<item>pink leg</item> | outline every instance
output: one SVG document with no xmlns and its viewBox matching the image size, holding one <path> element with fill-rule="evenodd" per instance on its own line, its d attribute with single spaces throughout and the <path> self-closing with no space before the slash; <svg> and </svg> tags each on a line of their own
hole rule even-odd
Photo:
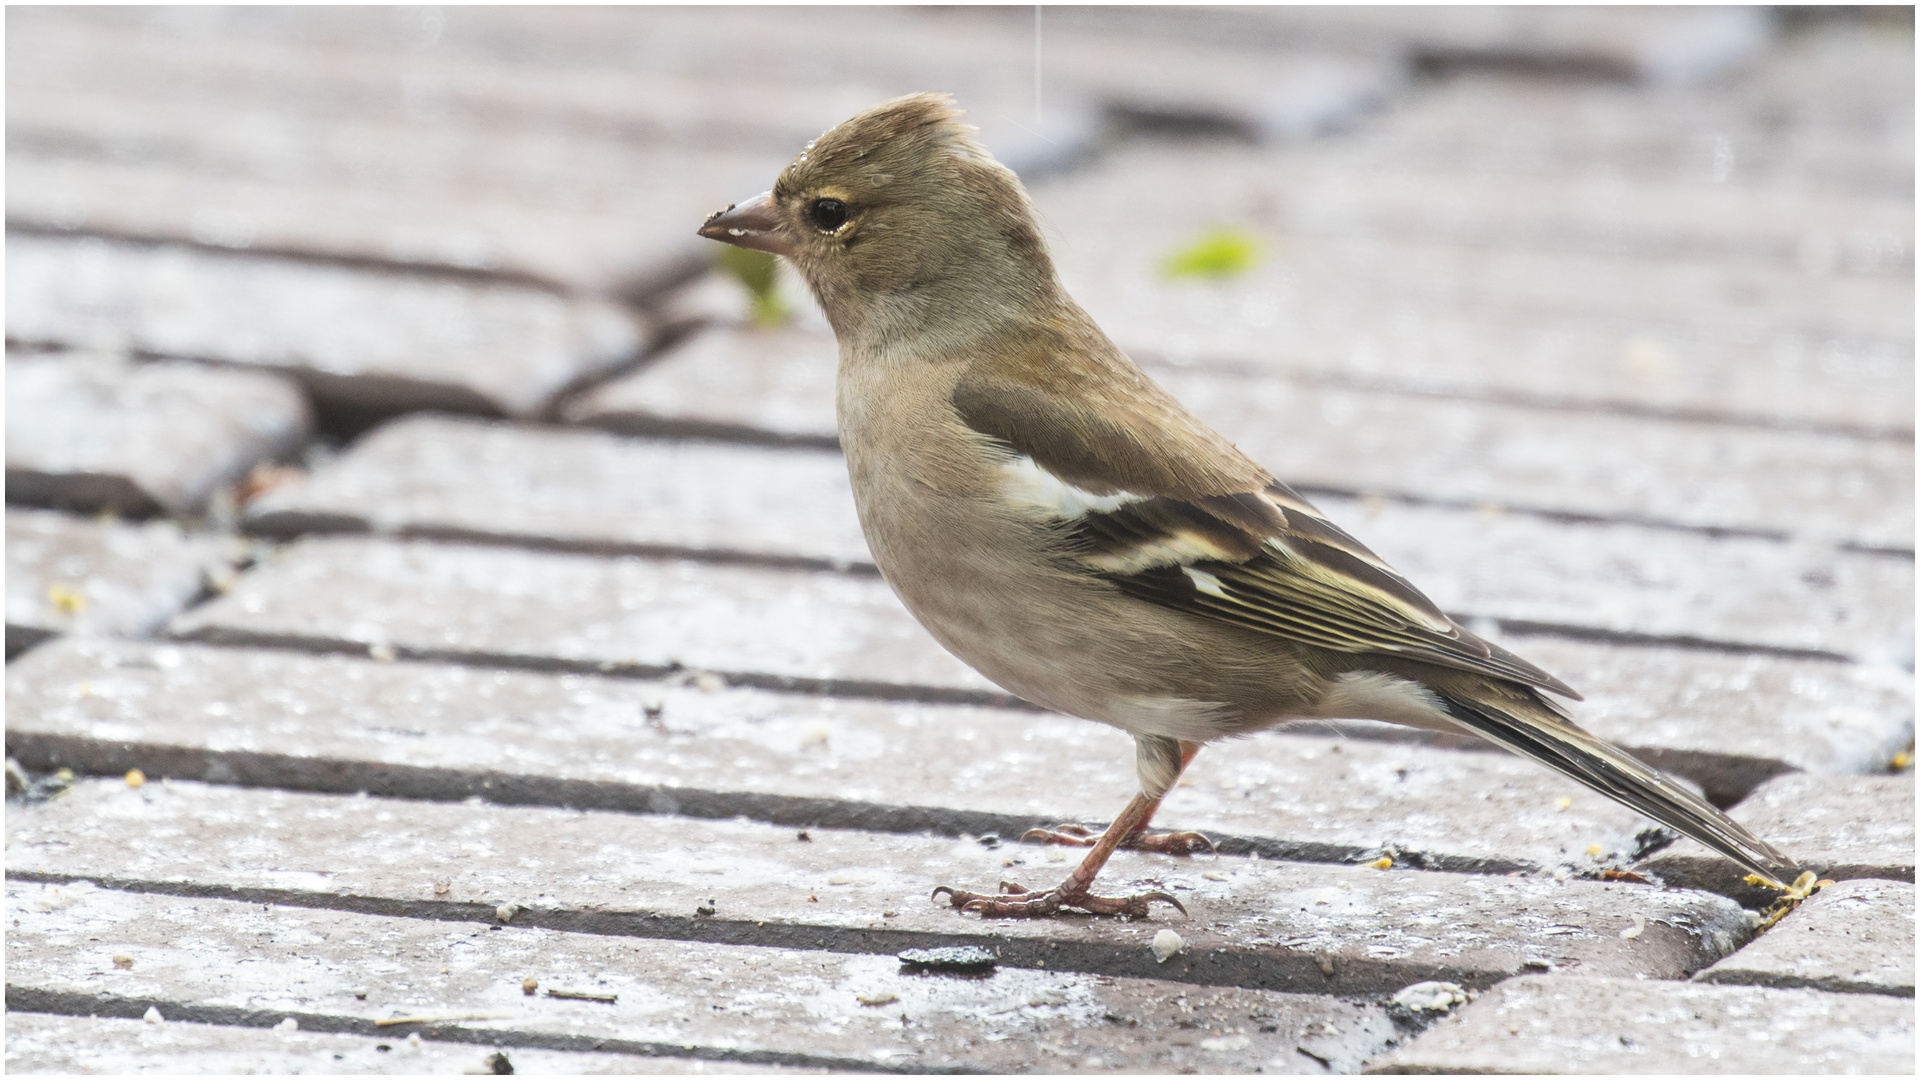
<svg viewBox="0 0 1920 1080">
<path fill-rule="evenodd" d="M 1094 913 L 1140 917 L 1147 915 L 1151 901 L 1165 901 L 1185 914 L 1184 906 L 1167 893 L 1156 892 L 1121 898 L 1097 896 L 1090 892 L 1093 882 L 1113 852 L 1123 846 L 1140 846 L 1147 850 L 1161 850 L 1139 842 L 1191 837 L 1206 842 L 1196 834 L 1170 834 L 1166 837 L 1146 837 L 1143 832 L 1162 800 L 1142 793 L 1135 796 L 1117 819 L 1091 843 L 1092 849 L 1066 880 L 1050 891 L 1034 892 L 1012 883 L 1002 882 L 1000 894 L 979 894 L 941 886 L 934 889 L 934 897 L 947 892 L 954 907 L 992 917 L 1027 917 L 1050 916 L 1065 908 L 1077 908 Z M 1199 749 L 1199 744 L 1182 743 L 1181 769 L 1185 768 Z M 1189 853 L 1194 847 L 1185 847 L 1179 853 Z M 1060 842 L 1081 842 L 1082 837 Z"/>
</svg>

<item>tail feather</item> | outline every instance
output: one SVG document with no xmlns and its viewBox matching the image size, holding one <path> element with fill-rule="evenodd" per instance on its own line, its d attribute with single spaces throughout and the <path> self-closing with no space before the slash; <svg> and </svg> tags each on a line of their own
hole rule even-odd
<svg viewBox="0 0 1920 1080">
<path fill-rule="evenodd" d="M 1451 719 L 1492 742 L 1541 763 L 1729 857 L 1752 872 L 1783 887 L 1797 877 L 1801 870 L 1792 858 L 1756 836 L 1695 793 L 1627 753 L 1557 715 L 1545 701 L 1538 702 L 1540 717 L 1521 715 L 1528 710 L 1506 703 L 1498 705 L 1439 690 Z"/>
</svg>

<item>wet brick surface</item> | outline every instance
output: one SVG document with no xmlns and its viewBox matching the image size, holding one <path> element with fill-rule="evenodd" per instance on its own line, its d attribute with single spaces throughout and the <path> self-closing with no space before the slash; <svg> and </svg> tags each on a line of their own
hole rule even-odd
<svg viewBox="0 0 1920 1080">
<path fill-rule="evenodd" d="M 411 1024 L 415 1030 L 458 1026 L 519 1043 L 595 1040 L 641 1049 L 704 1047 L 731 1059 L 866 1068 L 908 1059 L 916 1066 L 1034 1067 L 1047 1061 L 1042 1042 L 1076 1067 L 1101 1056 L 1170 1072 L 1186 1064 L 1240 1072 L 1286 1054 L 1296 1071 L 1322 1072 L 1320 1063 L 1291 1052 L 1308 1030 L 1331 1024 L 1343 1046 L 1322 1051 L 1353 1066 L 1393 1031 L 1380 1011 L 1318 996 L 1184 985 L 1168 981 L 1003 968 L 985 980 L 904 975 L 894 956 L 672 941 L 261 905 L 223 900 L 185 900 L 71 886 L 14 885 L 8 891 L 16 920 L 9 962 L 12 991 L 177 1002 L 190 1009 L 290 1013 L 302 1027 L 367 1030 L 380 1018 L 481 1015 L 485 1018 Z M 77 950 L 59 943 L 62 922 L 87 924 L 101 942 Z M 553 998 L 554 989 L 611 996 L 612 1002 Z M 521 982 L 534 977 L 548 992 L 527 996 Z M 128 970 L 111 965 L 115 953 L 134 959 Z"/>
<path fill-rule="evenodd" d="M 1565 976 L 1510 979 L 1406 1046 L 1371 1064 L 1369 1071 L 1392 1073 L 1488 1072 L 1701 1073 L 1899 1073 L 1913 1070 L 1913 1010 L 1909 1001 L 1873 995 L 1623 980 L 1597 985 Z"/>
<path fill-rule="evenodd" d="M 961 696 L 1005 698 L 1003 693 L 942 650 L 909 615 L 878 576 L 774 569 L 707 561 L 596 557 L 483 546 L 400 543 L 354 538 L 307 538 L 281 552 L 272 564 L 243 579 L 233 592 L 182 616 L 170 631 L 186 638 L 234 643 L 294 640 L 395 647 L 415 653 L 518 658 L 533 666 L 665 669 L 681 666 L 725 673 L 736 682 L 758 678 L 798 686 L 871 685 L 932 688 Z"/>
<path fill-rule="evenodd" d="M 1458 618 L 1496 619 L 1511 632 L 1551 630 L 1575 636 L 1622 635 L 1729 643 L 1889 662 L 1906 660 L 1911 647 L 1907 614 L 1871 600 L 1912 588 L 1913 563 L 1898 556 L 1750 538 L 1720 538 L 1623 524 L 1581 525 L 1517 515 L 1322 497 L 1320 505 Z M 408 485 L 382 514 L 398 516 L 409 525 L 473 530 L 470 522 L 504 491 L 524 490 L 541 470 L 557 477 L 539 496 L 564 509 L 521 534 L 565 533 L 569 521 L 586 524 L 570 541 L 605 544 L 609 527 L 583 522 L 635 494 L 608 492 L 619 480 L 607 471 L 618 456 L 637 462 L 642 451 L 601 454 L 601 469 L 541 463 L 560 436 L 516 435 L 502 429 L 493 442 L 494 482 L 469 483 L 471 473 L 452 466 L 453 451 L 406 455 L 404 437 L 378 438 L 368 448 L 397 454 L 395 483 Z M 768 468 L 752 468 L 753 454 L 694 453 L 681 458 L 683 490 L 710 489 L 709 511 L 685 516 L 662 514 L 651 527 L 659 545 L 798 554 L 808 538 L 818 538 L 820 560 L 845 560 L 859 549 L 846 530 L 853 519 L 850 490 L 819 485 L 820 501 L 796 507 L 804 524 L 797 534 L 783 517 L 761 512 L 756 503 L 793 505 L 792 479 L 801 465 L 775 465 L 777 451 L 767 450 Z M 730 509 L 728 536 L 716 544 L 712 521 Z M 371 494 L 351 507 L 342 515 L 367 519 Z M 1794 621 L 1766 620 L 1767 610 L 1796 610 Z M 538 514 L 535 501 L 521 498 L 521 515 Z M 334 488 L 345 496 L 353 481 L 342 478 Z"/>
<path fill-rule="evenodd" d="M 830 334 L 800 328 L 766 332 L 730 326 L 697 335 L 666 352 L 638 372 L 599 387 L 568 406 L 565 415 L 574 422 L 637 434 L 686 434 L 752 441 L 838 447 L 834 416 L 834 378 L 838 350 Z"/>
<path fill-rule="evenodd" d="M 8 1017 L 7 1068 L 24 1073 L 121 1074 L 161 1071 L 192 1074 L 452 1074 L 489 1072 L 493 1055 L 502 1053 L 518 1074 L 665 1074 L 819 1072 L 823 1070 L 677 1057 L 548 1050 L 523 1047 L 497 1049 L 484 1042 L 408 1041 L 409 1028 L 394 1034 L 355 1034 L 227 1026 L 179 1020 L 154 1024 L 141 1020 L 67 1016 L 17 1011 Z"/>
<path fill-rule="evenodd" d="M 245 476 L 253 467 L 290 454 L 310 438 L 312 422 L 306 402 L 295 386 L 283 380 L 253 372 L 226 371 L 195 364 L 160 362 L 132 365 L 112 355 L 55 353 L 8 359 L 7 485 L 10 502 L 138 516 L 200 513 L 216 490 Z"/>
<path fill-rule="evenodd" d="M 1718 984 L 1739 984 L 1914 996 L 1914 887 L 1911 883 L 1858 879 L 1827 886 L 1757 941 L 1696 976 L 1697 981 Z"/>
<path fill-rule="evenodd" d="M 1764 784 L 1732 810 L 1754 832 L 1782 848 L 1824 877 L 1839 880 L 1870 877 L 1913 882 L 1914 785 L 1911 775 L 1844 777 L 1788 774 Z M 1654 858 L 1652 868 L 1671 882 L 1757 899 L 1762 893 L 1739 884 L 1740 873 L 1691 841 L 1684 840 Z"/>
<path fill-rule="evenodd" d="M 727 817 L 880 829 L 997 832 L 1011 841 L 1029 826 L 1111 818 L 1136 786 L 1132 741 L 1101 725 L 1024 711 L 843 699 L 592 677 L 473 671 L 468 667 L 204 648 L 75 642 L 54 645 L 15 666 L 8 690 L 25 715 L 14 726 L 15 752 L 39 766 L 115 772 L 138 766 L 155 775 L 444 797 L 469 794 Z M 1292 858 L 1354 862 L 1391 855 L 1399 864 L 1497 872 L 1555 867 L 1592 874 L 1626 859 L 1645 820 L 1533 764 L 1506 755 L 1276 733 L 1202 753 L 1163 811 L 1164 825 L 1215 833 L 1229 849 Z M 388 715 L 391 701 L 409 702 L 405 719 Z"/>
<path fill-rule="evenodd" d="M 481 1071 L 497 1049 L 521 1071 L 1912 1071 L 1912 24 L 1886 9 L 284 8 L 24 8 L 8 18 L 9 661 L 9 1071 Z M 1218 854 L 1118 854 L 1102 885 L 1178 895 L 1191 916 L 986 923 L 928 899 L 930 886 L 1051 885 L 1079 852 L 1016 841 L 1028 826 L 1111 816 L 1136 785 L 1124 734 L 1021 707 L 936 648 L 868 566 L 833 434 L 835 343 L 803 285 L 775 277 L 787 324 L 769 329 L 693 230 L 708 212 L 762 190 L 813 134 L 875 100 L 926 87 L 952 90 L 993 150 L 1030 184 L 1065 285 L 1142 366 L 1463 619 L 1580 688 L 1579 721 L 1670 770 L 1837 883 L 1756 937 L 1752 912 L 1773 900 L 1722 860 L 1531 764 L 1465 740 L 1346 720 L 1207 749 L 1168 798 L 1160 823 L 1218 837 Z M 960 944 L 998 949 L 998 973 L 973 980 L 901 974 L 898 950 Z M 1390 996 L 1433 978 L 1470 988 L 1431 1028 Z M 280 388 L 271 409 L 213 392 L 250 377 Z M 184 401 L 144 389 L 176 373 L 207 388 Z M 1195 252 L 1229 256 L 1214 277 L 1175 272 Z M 1183 939 L 1163 964 L 1148 946 L 1162 929 Z M 88 519 L 101 505 L 162 521 Z"/>
<path fill-rule="evenodd" d="M 904 948 L 964 943 L 998 952 L 1002 966 L 1311 993 L 1381 993 L 1436 977 L 1482 987 L 1519 972 L 1552 968 L 1596 976 L 1683 977 L 1739 946 L 1749 936 L 1741 909 L 1720 896 L 1637 885 L 1332 866 L 1221 856 L 1125 855 L 1110 868 L 1109 890 L 1167 889 L 1187 906 L 1188 916 L 1159 905 L 1151 918 L 1124 924 L 1077 915 L 1057 920 L 979 920 L 928 896 L 933 884 L 987 885 L 1004 876 L 1038 888 L 1068 871 L 1029 846 L 988 848 L 972 840 L 809 828 L 804 843 L 791 826 L 556 809 L 266 792 L 174 782 L 131 791 L 119 780 L 101 780 L 71 794 L 98 824 L 82 834 L 26 815 L 11 829 L 17 874 L 83 878 L 149 894 L 215 883 L 234 899 L 281 897 L 287 904 L 496 921 L 499 905 L 515 904 L 514 924 L 653 938 L 722 941 L 891 956 Z M 363 836 L 356 859 L 320 873 L 308 840 L 320 828 Z M 1173 928 L 1185 941 L 1179 954 L 1158 962 L 1148 946 L 1161 928 Z M 522 875 L 536 865 L 550 876 L 532 891 Z M 1620 937 L 1638 915 L 1645 928 L 1631 940 Z"/>
<path fill-rule="evenodd" d="M 1320 384 L 1308 377 L 1264 377 L 1156 366 L 1149 373 L 1253 457 L 1297 487 L 1462 505 L 1495 504 L 1547 514 L 1592 515 L 1904 548 L 1912 542 L 1911 449 L 1902 441 L 1803 431 L 1772 431 L 1481 402 Z M 568 407 L 568 418 L 609 429 L 649 434 L 687 434 L 763 442 L 834 443 L 833 376 L 837 353 L 830 336 L 798 330 L 775 333 L 727 327 L 691 337 L 629 377 L 607 384 Z M 1807 510 L 1796 521 L 1783 522 L 1778 507 L 1784 497 Z M 1615 446 L 1618 452 L 1598 458 L 1581 450 L 1592 445 Z M 1319 429 L 1323 437 L 1300 441 L 1298 430 Z"/>
<path fill-rule="evenodd" d="M 325 401 L 383 413 L 419 408 L 520 416 L 536 413 L 563 389 L 634 359 L 647 336 L 645 322 L 611 305 L 577 302 L 530 288 L 476 284 L 159 247 L 27 237 L 9 239 L 8 336 L 38 341 L 100 343 L 146 352 L 261 367 L 294 376 Z"/>
<path fill-rule="evenodd" d="M 79 519 L 51 512 L 9 508 L 6 514 L 7 645 L 9 657 L 21 649 L 52 636 L 71 633 L 142 636 L 154 630 L 201 592 L 207 581 L 230 581 L 236 559 L 231 540 L 185 534 L 175 523 L 162 521 L 134 524 Z"/>
<path fill-rule="evenodd" d="M 591 431 L 534 429 L 423 416 L 397 421 L 371 434 L 304 484 L 281 487 L 249 505 L 246 522 L 252 531 L 281 536 L 336 530 L 482 536 L 538 546 L 604 550 L 709 552 L 846 567 L 872 565 L 855 513 L 844 461 L 836 453 L 773 453 L 721 443 L 630 439 Z"/>
</svg>

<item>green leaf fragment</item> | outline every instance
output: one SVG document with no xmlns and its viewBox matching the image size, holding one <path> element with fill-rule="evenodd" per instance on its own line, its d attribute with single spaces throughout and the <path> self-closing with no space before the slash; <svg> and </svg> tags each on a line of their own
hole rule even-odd
<svg viewBox="0 0 1920 1080">
<path fill-rule="evenodd" d="M 756 323 L 765 326 L 774 326 L 786 322 L 790 314 L 778 291 L 777 258 L 769 253 L 722 244 L 717 251 L 716 260 L 718 267 L 746 288 L 751 298 L 751 316 Z"/>
<path fill-rule="evenodd" d="M 1170 278 L 1191 277 L 1213 279 L 1225 279 L 1241 275 L 1254 267 L 1260 258 L 1259 245 L 1253 236 L 1242 230 L 1226 227 L 1216 227 L 1205 232 L 1189 245 L 1171 254 L 1163 264 L 1163 273 Z"/>
</svg>

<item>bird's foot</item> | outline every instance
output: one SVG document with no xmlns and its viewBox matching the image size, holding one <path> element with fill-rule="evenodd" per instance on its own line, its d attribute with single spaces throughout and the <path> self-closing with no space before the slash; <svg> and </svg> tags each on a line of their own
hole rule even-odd
<svg viewBox="0 0 1920 1080">
<path fill-rule="evenodd" d="M 1163 892 L 1154 892 L 1119 898 L 1098 896 L 1084 889 L 1073 889 L 1064 884 L 1046 892 L 1036 892 L 1012 882 L 1001 881 L 999 894 L 979 894 L 941 886 L 932 891 L 936 899 L 943 891 L 949 895 L 952 906 L 963 912 L 973 912 L 989 918 L 1028 918 L 1053 916 L 1068 908 L 1075 908 L 1099 915 L 1112 915 L 1139 918 L 1148 916 L 1150 902 L 1159 901 L 1168 903 L 1185 915 L 1187 911 L 1178 900 Z"/>
<path fill-rule="evenodd" d="M 1120 849 L 1179 855 L 1188 855 L 1200 850 L 1215 851 L 1215 845 L 1208 837 L 1196 832 L 1184 832 L 1149 834 L 1143 830 L 1128 834 L 1118 845 Z M 1022 835 L 1022 841 L 1035 840 L 1041 843 L 1083 847 L 1091 847 L 1096 843 L 1104 831 L 1077 824 L 1062 824 L 1049 829 L 1032 828 Z"/>
</svg>

